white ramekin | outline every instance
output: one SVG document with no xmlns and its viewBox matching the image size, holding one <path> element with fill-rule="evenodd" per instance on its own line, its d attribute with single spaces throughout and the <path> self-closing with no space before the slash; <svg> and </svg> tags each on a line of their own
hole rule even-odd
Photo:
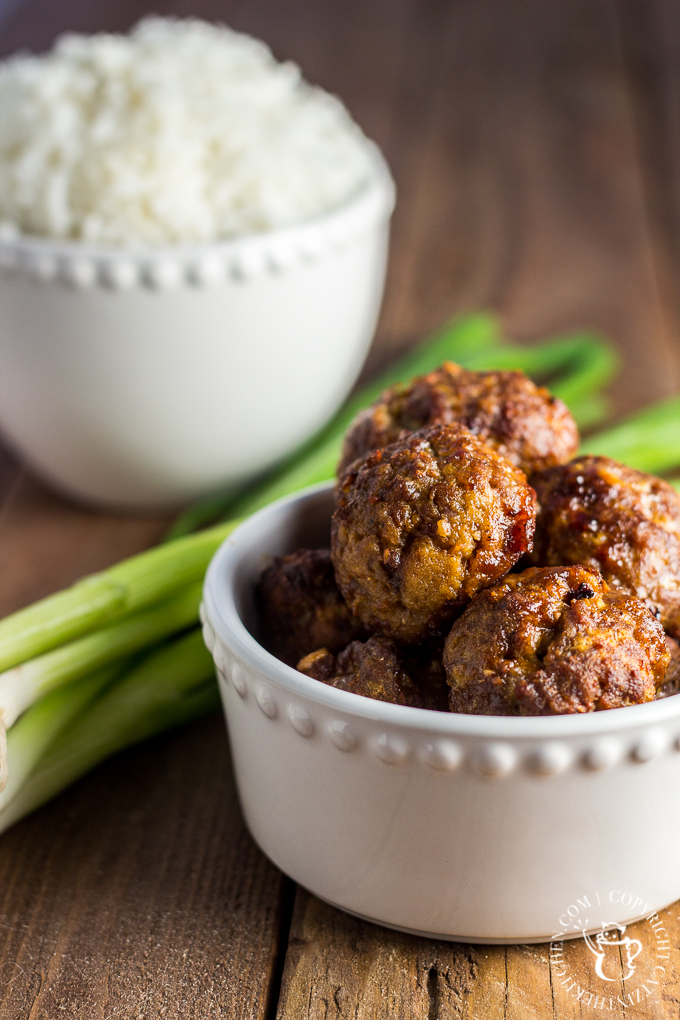
<svg viewBox="0 0 680 1020">
<path fill-rule="evenodd" d="M 7 225 L 0 229 L 0 426 L 12 445 L 46 478 L 75 497 L 122 507 L 142 507 L 176 503 L 246 481 L 285 456 L 323 424 L 344 399 L 357 376 L 373 334 L 384 285 L 389 218 L 394 204 L 394 185 L 380 152 L 373 147 L 373 174 L 367 186 L 343 207 L 302 225 L 205 246 L 134 249 L 106 249 L 12 234 Z"/>
<path fill-rule="evenodd" d="M 575 927 L 561 933 L 585 902 L 591 906 L 590 929 L 599 930 L 602 922 L 625 924 L 680 898 L 680 696 L 640 706 L 585 715 L 542 718 L 483 717 L 424 711 L 370 700 L 315 682 L 274 658 L 253 638 L 253 585 L 271 556 L 302 546 L 327 545 L 333 490 L 325 485 L 267 507 L 242 525 L 216 554 L 206 577 L 203 614 L 205 640 L 215 659 L 230 738 L 237 784 L 247 824 L 260 847 L 285 873 L 328 902 L 376 922 L 425 935 L 474 942 L 532 942 L 581 934 Z"/>
</svg>

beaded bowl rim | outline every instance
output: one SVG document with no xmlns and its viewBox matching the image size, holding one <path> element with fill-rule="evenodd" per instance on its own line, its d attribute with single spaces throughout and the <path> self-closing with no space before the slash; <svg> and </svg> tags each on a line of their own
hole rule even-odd
<svg viewBox="0 0 680 1020">
<path fill-rule="evenodd" d="M 261 534 L 263 523 L 282 510 L 306 501 L 312 502 L 333 489 L 334 483 L 324 482 L 283 498 L 258 511 L 239 526 L 220 546 L 211 560 L 205 579 L 204 600 L 206 618 L 217 638 L 228 650 L 265 680 L 286 691 L 306 698 L 322 706 L 368 721 L 446 736 L 512 740 L 548 740 L 612 735 L 633 729 L 653 727 L 680 720 L 680 696 L 673 696 L 640 705 L 575 715 L 520 717 L 470 715 L 415 708 L 377 701 L 329 686 L 306 676 L 279 660 L 260 645 L 243 623 L 237 607 L 235 592 L 236 575 L 245 549 L 251 547 L 253 534 Z"/>
</svg>

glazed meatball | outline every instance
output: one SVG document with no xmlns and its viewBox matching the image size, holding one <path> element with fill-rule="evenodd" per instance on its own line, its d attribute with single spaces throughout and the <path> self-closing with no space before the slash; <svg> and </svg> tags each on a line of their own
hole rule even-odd
<svg viewBox="0 0 680 1020">
<path fill-rule="evenodd" d="M 405 430 L 411 432 L 436 424 L 460 423 L 527 474 L 564 462 L 576 453 L 579 439 L 575 423 L 566 405 L 543 388 L 538 387 L 521 372 L 470 372 L 448 361 L 443 366 L 405 386 L 396 386 L 386 390 L 372 406 L 360 414 L 348 430 L 338 471 L 339 479 L 354 461 L 399 439 Z"/>
<path fill-rule="evenodd" d="M 414 707 L 423 707 L 420 693 L 402 667 L 396 648 L 390 640 L 380 637 L 371 637 L 366 642 L 354 641 L 336 657 L 325 649 L 320 649 L 308 655 L 299 662 L 297 667 L 300 672 L 335 687 L 376 700 Z"/>
<path fill-rule="evenodd" d="M 569 567 L 533 568 L 509 576 L 476 596 L 452 628 L 445 644 L 444 664 L 450 689 L 450 709 L 455 712 L 492 715 L 542 715 L 580 713 L 626 706 L 651 701 L 664 678 L 670 658 L 662 627 L 641 599 L 610 588 L 598 573 L 577 565 Z"/>
<path fill-rule="evenodd" d="M 293 553 L 276 558 L 262 575 L 256 593 L 262 643 L 274 655 L 293 666 L 306 654 L 320 647 L 325 647 L 334 652 L 338 652 L 354 639 L 365 636 L 365 632 L 359 620 L 351 614 L 338 589 L 329 549 L 300 549 Z"/>
<path fill-rule="evenodd" d="M 414 646 L 405 650 L 397 648 L 388 638 L 374 637 L 363 643 L 356 641 L 337 657 L 324 648 L 312 652 L 297 664 L 298 670 L 315 679 L 346 690 L 379 700 L 442 711 L 448 711 L 448 687 L 442 661 L 443 646 Z"/>
<path fill-rule="evenodd" d="M 680 693 L 680 647 L 677 641 L 666 635 L 666 645 L 670 655 L 670 659 L 663 682 L 657 691 L 657 698 L 661 699 L 667 697 Z"/>
<path fill-rule="evenodd" d="M 674 637 L 680 636 L 680 496 L 665 481 L 637 471 L 604 457 L 586 456 L 563 466 L 552 468 L 532 478 L 540 504 L 531 563 L 543 566 L 579 563 L 600 571 L 609 585 L 644 600 L 657 614 L 665 629 Z"/>
<path fill-rule="evenodd" d="M 331 549 L 338 585 L 349 607 L 368 627 L 404 644 L 417 643 L 439 634 L 475 593 L 504 575 L 531 546 L 535 520 L 535 495 L 524 474 L 460 425 L 438 425 L 415 432 L 353 464 L 338 491 L 338 506 L 332 518 Z"/>
</svg>

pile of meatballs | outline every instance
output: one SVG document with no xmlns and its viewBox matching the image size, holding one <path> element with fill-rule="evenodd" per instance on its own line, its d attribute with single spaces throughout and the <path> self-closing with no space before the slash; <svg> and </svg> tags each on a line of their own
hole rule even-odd
<svg viewBox="0 0 680 1020">
<path fill-rule="evenodd" d="M 470 714 L 543 715 L 590 712 L 638 704 L 680 692 L 680 496 L 666 482 L 603 457 L 575 457 L 580 438 L 567 406 L 519 372 L 471 372 L 447 362 L 442 367 L 403 386 L 392 387 L 354 420 L 347 433 L 339 468 L 330 549 L 303 549 L 275 559 L 262 575 L 257 592 L 261 641 L 275 656 L 317 681 L 366 697 L 408 706 Z"/>
</svg>

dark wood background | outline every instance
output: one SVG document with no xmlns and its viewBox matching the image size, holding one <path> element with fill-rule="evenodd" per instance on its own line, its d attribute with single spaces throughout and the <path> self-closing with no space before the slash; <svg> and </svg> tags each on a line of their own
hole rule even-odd
<svg viewBox="0 0 680 1020">
<path fill-rule="evenodd" d="M 368 373 L 456 312 L 483 306 L 500 311 L 508 334 L 523 341 L 575 327 L 595 327 L 616 341 L 625 365 L 613 391 L 617 415 L 680 389 L 680 4 L 675 0 L 177 0 L 157 0 L 152 10 L 216 18 L 266 39 L 278 56 L 299 62 L 308 78 L 339 94 L 366 131 L 381 144 L 393 169 L 399 192 L 385 305 Z M 0 838 L 0 1019 L 208 1018 L 388 1018 L 503 1020 L 600 1015 L 564 991 L 552 975 L 546 947 L 476 947 L 433 942 L 395 934 L 348 918 L 297 889 L 262 857 L 244 830 L 230 773 L 223 723 L 217 717 L 113 759 L 60 798 Z M 154 542 L 166 521 L 115 517 L 73 506 L 45 488 L 8 454 L 0 454 L 0 614 Z M 125 30 L 149 8 L 139 0 L 24 0 L 0 27 L 0 54 L 47 47 L 61 30 Z M 674 950 L 664 986 L 651 1000 L 616 1006 L 608 1015 L 665 1018 L 680 1016 L 680 908 L 665 912 Z M 576 975 L 586 966 L 584 944 L 566 950 Z"/>
</svg>

